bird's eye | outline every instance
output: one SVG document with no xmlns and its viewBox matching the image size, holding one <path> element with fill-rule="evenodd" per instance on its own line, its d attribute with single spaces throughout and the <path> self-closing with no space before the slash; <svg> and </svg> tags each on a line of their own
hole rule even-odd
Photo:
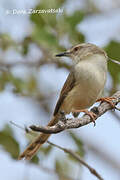
<svg viewBox="0 0 120 180">
<path fill-rule="evenodd" d="M 75 46 L 74 51 L 77 51 L 78 49 L 78 47 L 76 47 Z"/>
</svg>

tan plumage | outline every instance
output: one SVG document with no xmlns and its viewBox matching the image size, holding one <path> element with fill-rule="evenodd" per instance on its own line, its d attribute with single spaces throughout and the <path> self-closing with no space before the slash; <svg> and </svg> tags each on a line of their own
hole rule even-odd
<svg viewBox="0 0 120 180">
<path fill-rule="evenodd" d="M 19 157 L 18 159 L 21 160 L 19 159 L 25 158 L 26 160 L 30 160 L 35 154 L 39 149 L 41 145 L 45 143 L 49 137 L 51 135 L 48 134 L 40 133 L 40 135 L 31 143 Z M 48 124 L 48 126 L 53 126 L 56 122 L 57 124 L 57 117 L 53 117 L 52 119 Z"/>
<path fill-rule="evenodd" d="M 84 109 L 90 107 L 101 95 L 102 91 L 103 91 L 106 80 L 107 66 L 107 59 L 108 59 L 106 54 L 105 51 L 94 45 L 89 43 L 84 43 L 73 47 L 65 52 L 57 55 L 58 56 L 69 56 L 73 61 L 73 68 L 70 73 L 61 91 L 60 96 L 57 103 L 54 111 L 52 120 L 48 123 L 48 126 L 52 126 L 57 123 L 59 112 L 63 110 L 68 115 L 71 111 Z M 40 134 L 28 147 L 19 157 L 19 159 L 25 158 L 29 160 L 30 159 L 31 159 L 38 150 L 43 143 L 48 139 L 50 135 L 48 134 L 40 133 Z"/>
</svg>

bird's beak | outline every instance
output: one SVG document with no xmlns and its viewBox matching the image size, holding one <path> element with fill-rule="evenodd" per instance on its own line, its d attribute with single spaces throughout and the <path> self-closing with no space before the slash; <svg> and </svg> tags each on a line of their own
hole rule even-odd
<svg viewBox="0 0 120 180">
<path fill-rule="evenodd" d="M 55 55 L 56 57 L 69 56 L 70 54 L 70 52 L 66 52 L 68 51 Z"/>
</svg>

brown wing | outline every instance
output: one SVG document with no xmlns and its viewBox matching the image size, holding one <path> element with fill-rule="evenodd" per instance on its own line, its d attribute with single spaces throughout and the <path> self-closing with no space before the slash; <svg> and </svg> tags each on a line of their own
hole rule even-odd
<svg viewBox="0 0 120 180">
<path fill-rule="evenodd" d="M 56 115 L 58 113 L 59 109 L 61 106 L 65 98 L 69 92 L 70 90 L 71 92 L 71 90 L 74 86 L 75 82 L 75 78 L 74 73 L 72 70 L 68 77 L 65 83 L 64 84 L 64 85 L 61 91 L 60 96 L 57 103 L 54 111 L 54 115 Z"/>
</svg>

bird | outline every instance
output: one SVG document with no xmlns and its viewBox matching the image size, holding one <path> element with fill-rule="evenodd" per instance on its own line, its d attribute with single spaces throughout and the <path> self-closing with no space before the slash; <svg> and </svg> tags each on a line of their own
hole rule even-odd
<svg viewBox="0 0 120 180">
<path fill-rule="evenodd" d="M 106 101 L 112 105 L 111 98 L 110 100 L 107 96 L 106 98 L 101 98 L 103 92 L 107 77 L 107 71 L 108 57 L 106 52 L 101 48 L 93 44 L 89 43 L 82 43 L 75 45 L 63 52 L 56 55 L 56 57 L 63 57 L 63 56 L 71 58 L 73 63 L 72 68 L 62 88 L 51 119 L 47 126 L 51 126 L 55 125 L 58 121 L 59 114 L 63 111 L 66 114 L 64 115 L 72 113 L 74 117 L 78 116 L 80 112 L 84 112 L 90 116 L 92 121 L 94 122 L 95 113 L 89 112 L 87 109 L 91 106 L 97 101 Z M 41 133 L 36 138 L 25 150 L 19 157 L 19 160 L 25 158 L 23 159 L 29 160 L 35 155 L 41 146 L 42 145 L 47 141 L 50 135 L 51 134 L 47 134 Z"/>
</svg>

